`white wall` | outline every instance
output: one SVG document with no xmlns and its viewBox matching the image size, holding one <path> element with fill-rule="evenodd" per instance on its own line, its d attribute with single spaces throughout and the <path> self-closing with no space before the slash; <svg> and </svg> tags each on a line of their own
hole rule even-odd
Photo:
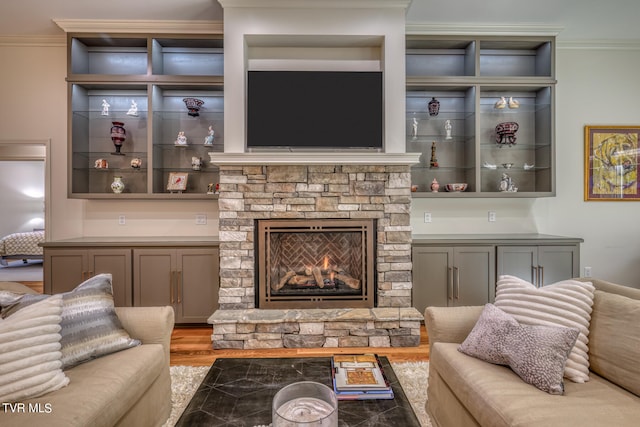
<svg viewBox="0 0 640 427">
<path fill-rule="evenodd" d="M 504 200 L 500 199 L 443 200 L 423 199 L 413 200 L 412 225 L 415 233 L 494 233 L 537 232 L 583 238 L 581 265 L 593 267 L 593 276 L 640 288 L 640 202 L 583 202 L 583 128 L 585 124 L 639 124 L 640 105 L 637 101 L 638 73 L 640 66 L 640 50 L 565 48 L 559 47 L 557 54 L 557 196 L 553 198 Z M 0 128 L 7 139 L 51 139 L 52 157 L 51 161 L 52 175 L 51 227 L 52 239 L 83 236 L 126 235 L 217 235 L 217 213 L 216 203 L 204 201 L 89 201 L 66 199 L 66 116 L 65 49 L 61 46 L 14 47 L 0 45 L 0 55 L 7 66 L 0 68 Z M 195 226 L 195 213 L 207 213 L 208 226 Z M 427 225 L 422 222 L 423 211 L 432 211 L 433 222 Z M 487 210 L 496 210 L 498 219 L 494 224 L 487 221 Z M 121 214 L 128 215 L 127 226 L 118 226 L 116 217 Z"/>
<path fill-rule="evenodd" d="M 44 184 L 45 170 L 43 161 L 9 161 L 0 159 L 0 193 L 2 200 L 0 204 L 0 237 L 16 232 L 26 232 L 31 231 L 35 228 L 44 228 Z"/>
</svg>

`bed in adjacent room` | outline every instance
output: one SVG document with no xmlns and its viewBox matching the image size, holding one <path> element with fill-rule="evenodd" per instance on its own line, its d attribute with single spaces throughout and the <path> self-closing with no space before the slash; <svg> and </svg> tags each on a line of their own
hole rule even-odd
<svg viewBox="0 0 640 427">
<path fill-rule="evenodd" d="M 44 241 L 44 229 L 31 232 L 25 232 L 13 233 L 5 236 L 0 239 L 0 264 L 7 265 L 7 260 L 21 259 L 25 261 L 29 259 L 43 259 L 43 248 L 38 245 Z"/>
</svg>

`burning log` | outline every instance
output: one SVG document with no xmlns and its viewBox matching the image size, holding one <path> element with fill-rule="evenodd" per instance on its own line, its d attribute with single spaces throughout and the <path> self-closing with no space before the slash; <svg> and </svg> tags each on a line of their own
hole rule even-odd
<svg viewBox="0 0 640 427">
<path fill-rule="evenodd" d="M 362 285 L 360 280 L 352 277 L 343 270 L 335 266 L 331 266 L 324 269 L 317 267 L 310 268 L 308 267 L 302 268 L 299 273 L 293 270 L 288 271 L 280 280 L 278 283 L 272 283 L 273 290 L 277 291 L 281 289 L 286 285 L 299 286 L 316 286 L 320 288 L 335 286 L 335 280 L 340 281 L 350 288 L 355 290 L 360 289 Z"/>
</svg>

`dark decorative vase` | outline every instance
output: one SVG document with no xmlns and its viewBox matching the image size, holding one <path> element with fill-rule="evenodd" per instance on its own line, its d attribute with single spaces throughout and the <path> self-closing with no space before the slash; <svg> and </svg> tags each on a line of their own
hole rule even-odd
<svg viewBox="0 0 640 427">
<path fill-rule="evenodd" d="M 115 121 L 111 123 L 114 125 L 111 128 L 111 138 L 115 146 L 116 151 L 110 154 L 117 155 L 124 155 L 121 151 L 122 145 L 126 138 L 126 131 L 124 128 L 124 123 Z"/>
<path fill-rule="evenodd" d="M 516 144 L 516 133 L 519 128 L 518 123 L 514 122 L 503 122 L 498 124 L 495 128 L 496 136 L 496 142 L 499 147 L 506 146 L 511 146 Z"/>
<path fill-rule="evenodd" d="M 428 104 L 428 108 L 429 114 L 431 116 L 437 116 L 439 113 L 440 106 L 440 102 L 434 97 L 433 96 L 431 100 Z"/>
<path fill-rule="evenodd" d="M 198 117 L 200 108 L 204 103 L 205 102 L 201 100 L 196 98 L 190 98 L 184 98 L 183 101 L 185 104 L 188 110 L 188 115 L 194 117 Z"/>
</svg>

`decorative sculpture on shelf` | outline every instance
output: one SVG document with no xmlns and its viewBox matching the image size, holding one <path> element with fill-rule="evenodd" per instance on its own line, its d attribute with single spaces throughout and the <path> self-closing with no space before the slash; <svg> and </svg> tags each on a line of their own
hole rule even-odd
<svg viewBox="0 0 640 427">
<path fill-rule="evenodd" d="M 101 115 L 103 116 L 107 116 L 109 115 L 109 111 L 110 105 L 105 98 L 102 101 L 101 107 L 102 105 L 102 110 Z"/>
<path fill-rule="evenodd" d="M 204 141 L 204 145 L 213 145 L 214 139 L 214 135 L 215 133 L 211 125 L 208 129 L 208 134 Z"/>
<path fill-rule="evenodd" d="M 433 143 L 432 141 L 431 151 L 430 168 L 437 168 L 439 167 L 438 162 L 436 156 L 436 145 L 435 140 Z"/>
<path fill-rule="evenodd" d="M 445 139 L 447 140 L 451 140 L 452 138 L 452 125 L 450 120 L 446 120 L 445 123 L 444 127 L 445 129 Z"/>
<path fill-rule="evenodd" d="M 513 97 L 510 97 L 509 100 L 508 105 L 510 109 L 515 109 L 519 108 L 520 104 L 518 100 L 513 99 Z"/>
<path fill-rule="evenodd" d="M 499 109 L 503 109 L 506 107 L 507 103 L 507 102 L 504 96 L 503 96 L 494 104 L 494 108 Z"/>
<path fill-rule="evenodd" d="M 196 98 L 190 97 L 186 98 L 184 98 L 183 101 L 185 104 L 188 110 L 188 115 L 194 117 L 198 117 L 199 115 L 199 111 L 201 107 L 204 103 L 205 102 L 201 100 Z"/>
<path fill-rule="evenodd" d="M 516 138 L 515 134 L 519 128 L 518 123 L 514 122 L 503 122 L 498 124 L 495 128 L 496 136 L 496 140 L 497 144 L 501 147 L 505 145 L 511 146 L 516 144 Z"/>
<path fill-rule="evenodd" d="M 440 106 L 440 102 L 434 97 L 433 96 L 431 100 L 428 104 L 428 108 L 429 114 L 431 116 L 437 116 L 439 113 Z"/>
<path fill-rule="evenodd" d="M 412 137 L 414 140 L 417 139 L 418 133 L 418 120 L 414 117 L 412 120 L 412 129 L 411 133 Z"/>
<path fill-rule="evenodd" d="M 138 117 L 138 106 L 136 101 L 132 99 L 131 104 L 131 105 L 129 109 L 126 114 L 130 116 Z"/>
<path fill-rule="evenodd" d="M 110 153 L 113 155 L 125 155 L 121 152 L 121 148 L 126 138 L 126 131 L 124 128 L 124 122 L 113 121 L 112 126 L 110 131 L 111 133 L 111 138 L 116 150 L 117 151 Z"/>
<path fill-rule="evenodd" d="M 188 145 L 187 141 L 187 137 L 185 135 L 183 131 L 180 131 L 174 143 L 175 146 L 186 146 Z"/>
<path fill-rule="evenodd" d="M 436 178 L 434 178 L 431 183 L 430 188 L 432 192 L 438 192 L 440 186 Z"/>
<path fill-rule="evenodd" d="M 499 185 L 499 190 L 502 192 L 516 192 L 519 190 L 518 189 L 512 179 L 507 173 L 503 173 Z"/>
</svg>

